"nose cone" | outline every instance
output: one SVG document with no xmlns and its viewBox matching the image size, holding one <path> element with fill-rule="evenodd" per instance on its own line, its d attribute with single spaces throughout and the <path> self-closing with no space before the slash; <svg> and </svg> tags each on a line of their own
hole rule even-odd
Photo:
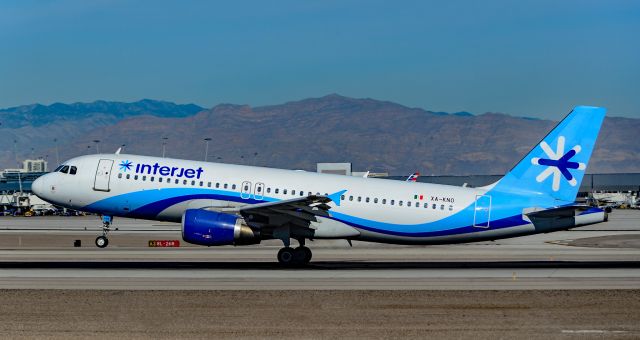
<svg viewBox="0 0 640 340">
<path fill-rule="evenodd" d="M 45 198 L 43 196 L 45 192 L 46 183 L 45 185 L 46 179 L 44 178 L 48 175 L 44 175 L 39 177 L 31 184 L 31 191 L 36 195 L 41 198 Z"/>
</svg>

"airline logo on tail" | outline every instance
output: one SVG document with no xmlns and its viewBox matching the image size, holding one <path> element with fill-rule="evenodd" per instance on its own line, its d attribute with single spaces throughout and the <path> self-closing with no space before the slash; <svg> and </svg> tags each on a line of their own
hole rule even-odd
<svg viewBox="0 0 640 340">
<path fill-rule="evenodd" d="M 418 176 L 419 178 L 420 174 L 419 172 L 416 172 L 412 174 L 406 179 L 406 182 L 417 182 Z"/>
<path fill-rule="evenodd" d="M 553 174 L 552 187 L 553 191 L 558 191 L 560 188 L 560 180 L 563 176 L 567 182 L 572 186 L 577 186 L 577 181 L 576 180 L 569 170 L 570 169 L 585 171 L 586 167 L 585 163 L 570 161 L 574 156 L 579 153 L 582 149 L 580 145 L 575 145 L 572 149 L 565 153 L 564 154 L 565 144 L 565 136 L 558 136 L 556 151 L 554 152 L 548 144 L 544 140 L 539 144 L 548 158 L 532 158 L 531 161 L 533 165 L 547 166 L 536 178 L 536 181 L 540 183 L 544 181 Z"/>
</svg>

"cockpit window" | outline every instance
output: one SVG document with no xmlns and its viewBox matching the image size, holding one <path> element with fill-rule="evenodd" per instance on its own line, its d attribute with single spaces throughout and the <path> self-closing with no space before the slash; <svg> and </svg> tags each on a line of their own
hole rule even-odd
<svg viewBox="0 0 640 340">
<path fill-rule="evenodd" d="M 52 172 L 57 172 L 61 170 L 63 166 L 64 165 L 60 165 Z"/>
<path fill-rule="evenodd" d="M 61 169 L 60 172 L 65 173 L 65 174 L 68 173 L 69 169 L 69 166 L 68 165 L 64 165 Z"/>
<path fill-rule="evenodd" d="M 77 167 L 75 166 L 71 166 L 69 172 L 69 174 L 74 175 L 77 173 Z"/>
</svg>

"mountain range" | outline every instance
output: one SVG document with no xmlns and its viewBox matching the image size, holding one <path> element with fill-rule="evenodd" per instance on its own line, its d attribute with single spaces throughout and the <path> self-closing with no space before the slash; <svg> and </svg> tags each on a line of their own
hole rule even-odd
<svg viewBox="0 0 640 340">
<path fill-rule="evenodd" d="M 352 162 L 355 170 L 385 171 L 398 176 L 417 171 L 430 175 L 501 174 L 509 169 L 555 125 L 554 121 L 519 117 L 498 113 L 471 114 L 467 112 L 447 113 L 407 107 L 393 102 L 352 98 L 332 94 L 318 98 L 311 98 L 277 105 L 254 107 L 245 105 L 221 104 L 207 110 L 194 104 L 180 105 L 164 101 L 144 100 L 132 103 L 104 102 L 21 106 L 0 111 L 0 131 L 7 147 L 16 141 L 17 158 L 45 156 L 53 165 L 57 148 L 60 160 L 96 151 L 96 139 L 102 152 L 112 152 L 124 144 L 124 152 L 160 156 L 165 142 L 166 157 L 203 160 L 205 155 L 205 138 L 211 138 L 208 147 L 208 161 L 310 170 L 314 171 L 316 162 Z M 588 172 L 593 173 L 640 172 L 640 146 L 635 140 L 640 127 L 640 119 L 606 117 Z M 0 154 L 0 166 L 11 167 L 17 162 L 14 150 L 5 148 Z"/>
</svg>

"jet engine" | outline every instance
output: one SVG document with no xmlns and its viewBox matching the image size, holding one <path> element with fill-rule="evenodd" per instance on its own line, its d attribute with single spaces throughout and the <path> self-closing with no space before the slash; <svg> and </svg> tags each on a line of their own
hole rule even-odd
<svg viewBox="0 0 640 340">
<path fill-rule="evenodd" d="M 194 244 L 208 246 L 231 245 L 247 245 L 260 243 L 261 240 L 259 230 L 254 230 L 245 223 L 243 219 L 235 215 L 199 209 L 187 209 L 182 216 L 182 237 L 184 241 Z"/>
</svg>

